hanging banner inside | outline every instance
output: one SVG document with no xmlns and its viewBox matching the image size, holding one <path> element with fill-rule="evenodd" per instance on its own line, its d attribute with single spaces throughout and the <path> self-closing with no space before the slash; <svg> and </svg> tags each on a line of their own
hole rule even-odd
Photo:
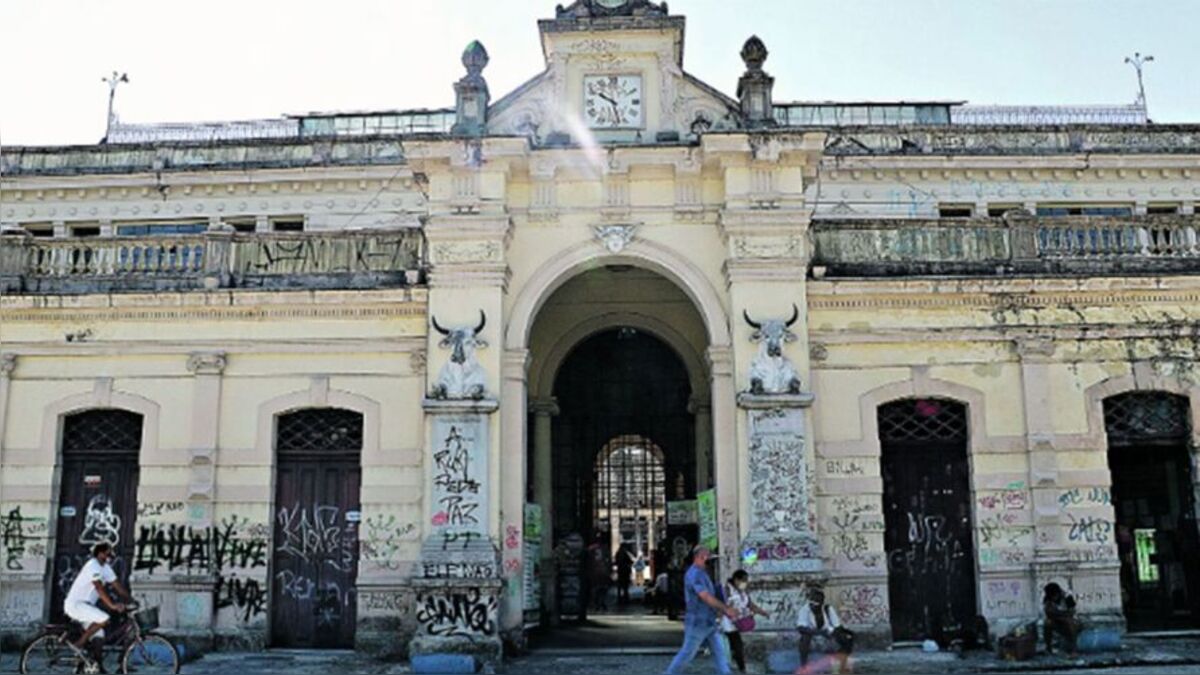
<svg viewBox="0 0 1200 675">
<path fill-rule="evenodd" d="M 714 488 L 697 494 L 696 502 L 699 527 L 699 542 L 713 551 L 717 551 L 719 543 L 716 492 Z"/>
<path fill-rule="evenodd" d="M 697 523 L 696 500 L 684 500 L 684 501 L 667 502 L 667 520 L 668 524 L 673 526 L 682 525 L 692 525 Z"/>
</svg>

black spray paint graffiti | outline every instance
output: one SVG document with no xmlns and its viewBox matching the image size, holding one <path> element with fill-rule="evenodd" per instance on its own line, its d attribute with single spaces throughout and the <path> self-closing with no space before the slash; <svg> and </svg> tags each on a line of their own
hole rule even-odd
<svg viewBox="0 0 1200 675">
<path fill-rule="evenodd" d="M 27 539 L 24 528 L 24 520 L 22 516 L 20 507 L 15 507 L 4 519 L 0 533 L 0 542 L 4 551 L 5 568 L 14 571 L 23 569 L 21 560 L 25 553 Z"/>
<path fill-rule="evenodd" d="M 443 637 L 473 637 L 494 635 L 496 630 L 495 619 L 498 605 L 496 596 L 484 595 L 479 588 L 470 588 L 460 592 L 432 593 L 418 597 L 416 617 L 421 629 L 429 635 Z"/>
<path fill-rule="evenodd" d="M 383 569 L 392 570 L 400 569 L 402 563 L 398 558 L 405 539 L 416 532 L 416 525 L 411 523 L 401 525 L 395 516 L 379 514 L 366 520 L 366 536 L 361 545 L 363 558 Z"/>
<path fill-rule="evenodd" d="M 440 511 L 434 515 L 433 525 L 438 526 L 473 526 L 478 524 L 478 519 L 474 512 L 480 507 L 475 497 L 480 491 L 480 483 L 471 477 L 470 446 L 457 427 L 452 426 L 442 448 L 434 454 L 435 468 L 434 484 L 444 494 L 439 501 Z"/>
<path fill-rule="evenodd" d="M 231 608 L 246 622 L 265 611 L 266 593 L 258 579 L 238 577 L 235 570 L 247 570 L 266 567 L 267 542 L 261 531 L 250 527 L 245 519 L 227 518 L 218 526 L 197 529 L 186 525 L 165 525 L 153 524 L 141 526 L 135 547 L 134 569 L 151 572 L 202 571 L 216 573 L 216 586 L 214 591 L 216 609 Z"/>
<path fill-rule="evenodd" d="M 314 506 L 311 511 L 297 504 L 290 509 L 280 509 L 277 515 L 278 537 L 277 552 L 292 556 L 304 562 L 319 561 L 341 572 L 350 572 L 354 565 L 357 541 L 356 533 L 346 531 L 340 523 L 341 510 L 335 506 Z"/>
<path fill-rule="evenodd" d="M 1068 535 L 1070 540 L 1074 542 L 1081 541 L 1092 544 L 1107 544 L 1110 540 L 1113 527 L 1112 522 L 1092 517 L 1075 518 L 1073 514 L 1067 513 L 1072 523 Z"/>
<path fill-rule="evenodd" d="M 907 513 L 909 524 L 907 540 L 908 546 L 889 553 L 888 565 L 890 570 L 904 570 L 909 576 L 955 572 L 954 563 L 965 555 L 961 542 L 956 539 L 947 525 L 945 517 L 940 515 L 929 516 L 919 513 Z"/>
<path fill-rule="evenodd" d="M 112 502 L 107 495 L 97 494 L 90 499 L 85 515 L 84 526 L 79 538 L 79 543 L 87 546 L 91 546 L 98 543 L 107 543 L 116 548 L 120 542 L 121 518 L 114 512 Z"/>
</svg>

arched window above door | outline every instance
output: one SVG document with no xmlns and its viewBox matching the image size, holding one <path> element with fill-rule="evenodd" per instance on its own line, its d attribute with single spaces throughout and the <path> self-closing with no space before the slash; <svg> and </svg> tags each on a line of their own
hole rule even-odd
<svg viewBox="0 0 1200 675">
<path fill-rule="evenodd" d="M 965 441 L 968 437 L 968 421 L 967 409 L 964 404 L 947 399 L 925 398 L 916 398 L 896 401 L 879 406 L 878 423 L 880 440 L 886 442 L 947 441 Z"/>
<path fill-rule="evenodd" d="M 1158 442 L 1174 443 L 1186 441 L 1190 431 L 1189 406 L 1187 397 L 1160 391 L 1136 391 L 1113 396 L 1104 400 L 1104 419 L 1110 447 Z"/>
</svg>

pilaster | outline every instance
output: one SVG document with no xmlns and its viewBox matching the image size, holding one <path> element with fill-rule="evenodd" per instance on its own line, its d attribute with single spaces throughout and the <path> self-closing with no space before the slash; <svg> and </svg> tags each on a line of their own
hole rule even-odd
<svg viewBox="0 0 1200 675">
<path fill-rule="evenodd" d="M 189 506 L 189 519 L 193 527 L 210 527 L 213 522 L 213 505 L 216 496 L 215 471 L 218 447 L 222 376 L 227 364 L 226 354 L 219 352 L 191 354 L 186 365 L 193 376 L 192 422 L 190 448 L 190 475 L 187 498 Z"/>
<path fill-rule="evenodd" d="M 4 464 L 4 454 L 8 401 L 11 385 L 12 374 L 17 366 L 17 355 L 12 353 L 0 353 L 0 467 Z"/>
</svg>

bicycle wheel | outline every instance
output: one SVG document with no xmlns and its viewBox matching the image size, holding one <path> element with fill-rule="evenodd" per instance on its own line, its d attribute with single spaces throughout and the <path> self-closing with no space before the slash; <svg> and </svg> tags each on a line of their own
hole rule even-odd
<svg viewBox="0 0 1200 675">
<path fill-rule="evenodd" d="M 128 673 L 136 671 L 137 675 L 156 674 L 177 674 L 180 670 L 180 662 L 178 654 L 172 643 L 165 638 L 157 635 L 150 635 L 132 643 L 124 650 L 121 662 L 121 673 Z"/>
<path fill-rule="evenodd" d="M 23 674 L 50 673 L 74 673 L 79 662 L 76 653 L 56 635 L 43 635 L 30 642 L 22 651 L 19 666 L 19 672 Z"/>
</svg>

